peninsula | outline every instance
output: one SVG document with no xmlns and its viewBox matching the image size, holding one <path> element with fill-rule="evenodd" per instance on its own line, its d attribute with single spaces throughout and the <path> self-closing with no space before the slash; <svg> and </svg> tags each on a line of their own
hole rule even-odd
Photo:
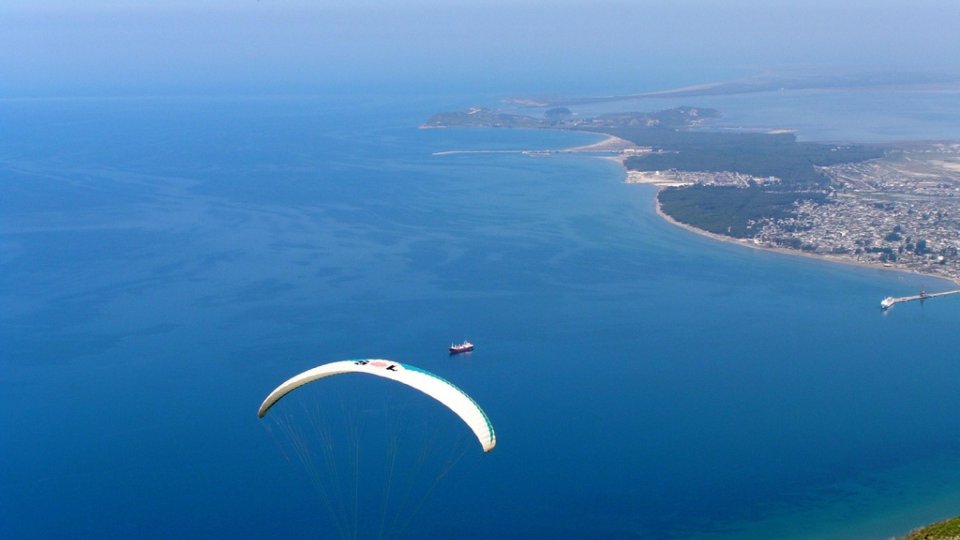
<svg viewBox="0 0 960 540">
<path fill-rule="evenodd" d="M 422 128 L 481 127 L 578 130 L 607 134 L 626 144 L 615 145 L 607 153 L 622 163 L 627 172 L 626 182 L 654 184 L 660 188 L 657 197 L 658 212 L 666 218 L 693 231 L 751 246 L 825 258 L 830 260 L 933 275 L 960 283 L 960 142 L 937 142 L 890 145 L 800 143 L 791 132 L 752 133 L 711 131 L 708 125 L 721 114 L 711 108 L 683 107 L 653 112 L 614 113 L 584 118 L 565 107 L 554 106 L 535 116 L 477 107 L 463 112 L 437 114 L 426 121 Z M 544 155 L 550 152 L 526 152 L 531 155 Z"/>
</svg>

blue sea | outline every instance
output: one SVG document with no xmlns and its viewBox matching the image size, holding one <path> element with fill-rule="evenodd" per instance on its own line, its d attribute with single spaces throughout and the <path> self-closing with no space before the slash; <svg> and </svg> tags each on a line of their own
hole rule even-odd
<svg viewBox="0 0 960 540">
<path fill-rule="evenodd" d="M 510 153 L 433 155 L 448 150 L 558 149 L 595 142 L 599 135 L 543 131 L 417 129 L 431 113 L 485 103 L 483 96 L 334 95 L 233 98 L 195 97 L 0 101 L 0 401 L 0 538 L 661 538 L 665 539 L 888 538 L 960 512 L 960 302 L 951 297 L 879 311 L 880 298 L 951 287 L 933 278 L 833 264 L 715 242 L 667 224 L 655 215 L 653 188 L 626 184 L 618 164 L 582 155 L 539 157 Z M 497 448 L 486 455 L 452 414 L 414 391 L 353 375 L 318 381 L 261 421 L 255 411 L 269 391 L 293 374 L 330 360 L 385 357 L 428 369 L 462 388 L 486 410 L 497 432 Z M 864 135 L 862 96 L 792 96 L 792 110 L 776 95 L 731 98 L 725 123 L 758 127 L 809 127 L 809 103 L 833 123 L 808 138 L 891 139 L 882 122 Z M 895 123 L 897 139 L 956 136 L 957 100 L 946 113 Z M 315 435 L 314 420 L 349 418 L 347 433 L 299 443 Z M 478 345 L 473 354 L 449 357 L 446 347 L 466 338 Z M 402 441 L 400 465 L 384 447 Z M 378 436 L 381 422 L 393 425 L 392 438 Z"/>
</svg>

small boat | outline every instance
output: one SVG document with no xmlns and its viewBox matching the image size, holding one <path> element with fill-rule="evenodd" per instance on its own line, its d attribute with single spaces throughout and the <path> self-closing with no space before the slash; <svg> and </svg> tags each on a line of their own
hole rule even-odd
<svg viewBox="0 0 960 540">
<path fill-rule="evenodd" d="M 884 298 L 881 302 L 881 309 L 884 310 L 888 309 L 893 306 L 894 302 L 895 304 L 895 299 L 892 297 L 886 297 L 888 298 Z"/>
<path fill-rule="evenodd" d="M 453 355 L 473 351 L 474 349 L 474 345 L 468 341 L 464 341 L 460 344 L 452 344 L 449 348 L 449 354 Z"/>
</svg>

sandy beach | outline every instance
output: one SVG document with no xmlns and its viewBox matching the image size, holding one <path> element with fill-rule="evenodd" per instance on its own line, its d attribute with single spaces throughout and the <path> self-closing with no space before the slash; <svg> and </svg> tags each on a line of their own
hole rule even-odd
<svg viewBox="0 0 960 540">
<path fill-rule="evenodd" d="M 693 233 L 719 241 L 730 243 L 753 249 L 819 260 L 864 268 L 876 269 L 935 278 L 942 280 L 949 284 L 960 285 L 960 280 L 955 280 L 945 276 L 929 273 L 922 273 L 893 265 L 889 266 L 884 266 L 861 261 L 841 256 L 810 253 L 792 249 L 760 245 L 745 239 L 739 239 L 706 231 L 678 221 L 667 214 L 662 210 L 659 198 L 655 195 L 654 202 L 657 215 L 671 224 Z M 658 186 L 657 195 L 659 190 L 667 186 L 649 182 L 645 182 Z"/>
<path fill-rule="evenodd" d="M 597 157 L 617 162 L 624 169 L 624 183 L 653 185 L 660 189 L 690 185 L 690 182 L 683 181 L 668 172 L 656 172 L 628 170 L 625 165 L 626 158 L 651 151 L 651 148 L 642 147 L 619 137 L 605 134 L 606 138 L 600 141 L 586 145 L 557 150 L 456 150 L 433 152 L 437 156 L 464 154 L 521 154 L 535 156 L 547 156 L 553 154 L 583 153 L 606 154 Z M 960 279 L 929 273 L 923 273 L 894 265 L 882 265 L 861 261 L 845 256 L 812 253 L 786 248 L 761 245 L 749 240 L 735 238 L 706 231 L 678 221 L 663 212 L 658 197 L 654 196 L 654 202 L 657 215 L 668 222 L 687 231 L 719 241 L 731 243 L 748 248 L 866 268 L 885 270 L 940 279 L 951 284 L 960 285 Z"/>
<path fill-rule="evenodd" d="M 629 141 L 612 135 L 607 135 L 607 138 L 592 144 L 568 148 L 561 151 L 565 153 L 586 152 L 615 152 L 620 153 L 629 150 L 639 150 L 642 148 Z"/>
<path fill-rule="evenodd" d="M 865 268 L 877 269 L 940 279 L 950 284 L 960 285 L 960 279 L 953 279 L 945 276 L 929 273 L 923 273 L 894 265 L 886 266 L 861 261 L 837 255 L 815 254 L 787 248 L 774 247 L 757 244 L 750 240 L 739 239 L 706 231 L 678 221 L 667 214 L 662 210 L 659 197 L 655 195 L 654 202 L 657 215 L 671 224 L 696 234 L 718 241 L 730 243 L 748 248 L 794 256 L 806 257 L 813 259 Z M 625 156 L 621 156 L 607 158 L 617 162 L 623 167 L 625 183 L 654 185 L 658 188 L 657 195 L 662 188 L 689 185 L 689 183 L 680 181 L 668 174 L 628 170 L 625 165 Z M 627 141 L 610 135 L 608 139 L 594 144 L 565 150 L 570 152 L 581 151 L 593 147 L 614 147 L 620 144 L 627 144 L 629 148 L 640 148 Z"/>
</svg>

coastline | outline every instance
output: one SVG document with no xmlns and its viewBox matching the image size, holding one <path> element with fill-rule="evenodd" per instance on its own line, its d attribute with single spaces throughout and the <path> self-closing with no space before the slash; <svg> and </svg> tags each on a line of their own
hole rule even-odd
<svg viewBox="0 0 960 540">
<path fill-rule="evenodd" d="M 606 138 L 597 142 L 585 145 L 563 149 L 559 152 L 568 153 L 593 152 L 622 152 L 628 149 L 636 149 L 640 147 L 632 142 L 610 134 L 599 133 L 606 136 Z"/>
<path fill-rule="evenodd" d="M 656 195 L 654 201 L 656 214 L 667 222 L 692 233 L 719 241 L 757 250 L 793 256 L 803 257 L 815 260 L 877 270 L 909 274 L 942 280 L 948 283 L 960 286 L 960 280 L 955 280 L 941 275 L 918 272 L 903 268 L 899 268 L 895 266 L 885 267 L 837 256 L 814 254 L 796 250 L 759 245 L 749 242 L 703 230 L 678 221 L 662 211 L 659 199 Z M 657 195 L 663 187 L 657 185 Z"/>
<path fill-rule="evenodd" d="M 658 197 L 654 196 L 654 201 L 656 214 L 670 224 L 696 234 L 718 241 L 758 250 L 797 256 L 867 268 L 897 271 L 892 267 L 880 267 L 866 263 L 848 260 L 838 257 L 832 257 L 824 255 L 816 255 L 786 248 L 778 248 L 759 245 L 746 241 L 710 232 L 676 220 L 671 216 L 663 211 Z M 927 276 L 931 275 L 901 270 L 901 272 Z M 657 194 L 663 188 L 658 186 Z"/>
<path fill-rule="evenodd" d="M 658 194 L 666 187 L 676 185 L 640 173 L 638 181 L 630 181 L 632 171 L 626 169 L 623 158 L 606 158 L 618 162 L 624 171 L 624 182 L 629 183 L 654 185 L 656 189 L 653 199 L 656 214 L 667 223 L 693 233 L 713 240 L 773 253 L 804 257 L 829 263 L 837 263 L 851 266 L 903 273 L 938 279 L 960 287 L 960 279 L 953 279 L 935 274 L 923 273 L 893 266 L 886 267 L 835 256 L 813 254 L 787 248 L 780 248 L 758 245 L 751 242 L 710 232 L 678 221 L 663 211 Z M 901 540 L 919 540 L 923 538 L 938 538 L 951 539 L 960 538 L 954 535 L 960 526 L 960 516 L 916 528 Z"/>
<path fill-rule="evenodd" d="M 950 285 L 960 286 L 960 279 L 932 273 L 922 272 L 894 265 L 886 266 L 856 260 L 843 256 L 805 252 L 789 248 L 760 245 L 749 241 L 710 232 L 676 220 L 662 210 L 659 198 L 660 191 L 666 187 L 688 186 L 690 182 L 683 182 L 666 175 L 628 170 L 624 164 L 627 157 L 651 151 L 650 147 L 641 147 L 632 142 L 608 133 L 593 132 L 606 137 L 594 143 L 556 150 L 453 150 L 433 152 L 437 156 L 460 154 L 519 154 L 540 157 L 556 154 L 595 154 L 591 157 L 618 162 L 623 172 L 623 182 L 630 184 L 647 184 L 656 186 L 657 190 L 654 199 L 655 211 L 660 218 L 673 225 L 692 233 L 717 241 L 729 243 L 747 248 L 786 255 L 804 257 L 825 262 L 919 276 L 941 280 Z"/>
<path fill-rule="evenodd" d="M 623 156 L 605 158 L 618 162 L 624 171 L 624 183 L 645 184 L 655 185 L 657 189 L 654 200 L 656 214 L 667 222 L 673 225 L 688 231 L 717 241 L 729 243 L 748 248 L 787 255 L 803 257 L 821 261 L 871 269 L 903 273 L 937 279 L 953 285 L 960 286 L 960 279 L 954 279 L 936 274 L 920 272 L 896 266 L 884 266 L 853 260 L 847 257 L 809 253 L 798 250 L 760 245 L 747 241 L 710 232 L 676 220 L 662 210 L 659 198 L 660 191 L 666 187 L 684 185 L 664 179 L 657 178 L 653 175 L 628 170 L 625 165 Z M 623 140 L 610 135 L 610 139 L 596 143 L 598 145 L 612 139 Z M 577 151 L 584 147 L 575 147 L 565 151 Z"/>
<path fill-rule="evenodd" d="M 858 256 L 851 251 L 845 254 L 837 254 L 829 253 L 830 247 L 822 244 L 819 253 L 783 246 L 765 245 L 761 239 L 741 238 L 715 233 L 678 221 L 664 211 L 659 197 L 663 188 L 678 185 L 687 185 L 671 181 L 669 171 L 664 171 L 663 175 L 649 171 L 629 170 L 626 165 L 627 154 L 622 150 L 618 151 L 614 144 L 624 140 L 606 133 L 594 131 L 601 139 L 594 143 L 574 146 L 548 151 L 516 151 L 516 153 L 530 153 L 537 152 L 537 154 L 569 155 L 575 153 L 604 160 L 616 161 L 620 166 L 619 183 L 647 183 L 657 187 L 649 192 L 641 191 L 641 199 L 637 201 L 642 205 L 639 209 L 642 214 L 649 210 L 647 198 L 652 195 L 653 209 L 658 216 L 669 224 L 710 240 L 730 243 L 759 250 L 786 255 L 805 257 L 811 260 L 818 260 L 824 263 L 836 263 L 847 265 L 848 269 L 836 266 L 832 272 L 829 266 L 821 266 L 816 263 L 809 265 L 800 259 L 793 263 L 788 259 L 781 259 L 774 264 L 782 265 L 784 271 L 794 268 L 806 269 L 811 271 L 826 270 L 825 276 L 841 277 L 842 282 L 844 275 L 866 280 L 881 288 L 889 288 L 888 293 L 893 296 L 901 296 L 896 292 L 900 289 L 912 289 L 915 295 L 920 283 L 925 284 L 927 290 L 937 290 L 954 289 L 960 286 L 960 278 L 954 278 L 938 273 L 939 267 L 928 267 L 929 271 L 917 270 L 895 263 L 886 264 L 869 258 L 869 254 Z M 757 253 L 752 258 L 749 252 L 734 252 L 732 254 L 746 263 L 755 257 L 765 258 Z M 851 267 L 894 272 L 898 274 L 865 273 L 855 270 Z M 866 311 L 872 307 L 869 300 L 860 302 L 856 309 Z M 922 517 L 918 519 L 912 514 L 912 527 L 927 520 Z M 899 527 L 877 527 L 873 530 L 881 529 L 885 531 L 900 530 Z M 668 238 L 671 230 L 669 226 L 663 228 L 660 233 Z M 644 220 L 648 226 L 658 227 L 647 216 Z M 847 227 L 848 222 L 845 220 L 838 222 L 850 232 L 853 227 Z M 708 244 L 706 240 L 700 247 L 707 249 L 718 244 Z M 890 534 L 885 532 L 885 537 L 901 537 L 900 534 Z M 630 188 L 624 194 L 637 192 Z M 835 144 L 844 144 L 844 140 L 837 140 Z M 918 497 L 919 502 L 927 503 L 925 499 Z M 875 308 L 869 311 L 875 313 L 880 310 Z M 871 317 L 866 317 L 873 322 L 877 322 Z M 629 145 L 636 149 L 640 148 L 635 145 Z M 876 299 L 879 303 L 880 298 L 879 293 Z M 694 237 L 687 237 L 687 242 Z M 904 534 L 907 527 L 903 526 Z M 754 262 L 760 263 L 760 258 Z M 673 180 L 680 180 L 679 176 Z M 639 234 L 644 235 L 642 229 Z M 819 242 L 810 242 L 815 245 Z M 613 173 L 612 169 L 608 172 Z"/>
<path fill-rule="evenodd" d="M 960 278 L 954 279 L 940 275 L 915 271 L 907 268 L 900 268 L 896 266 L 883 266 L 854 260 L 844 257 L 809 253 L 798 250 L 760 245 L 749 241 L 713 233 L 676 220 L 662 209 L 659 197 L 660 193 L 664 188 L 688 184 L 669 181 L 669 177 L 661 177 L 657 174 L 647 173 L 640 171 L 630 171 L 625 164 L 626 156 L 621 152 L 615 156 L 595 156 L 601 159 L 618 162 L 623 172 L 623 182 L 633 184 L 648 184 L 656 187 L 653 198 L 655 213 L 667 223 L 695 234 L 717 241 L 768 252 L 792 256 L 798 256 L 829 263 L 836 263 L 849 266 L 894 272 L 937 279 L 956 286 L 960 286 Z M 960 516 L 941 521 L 919 526 L 903 537 L 895 536 L 890 537 L 905 540 L 918 540 L 928 538 L 960 539 L 955 533 L 960 527 Z M 606 142 L 619 138 L 610 135 L 610 138 L 595 144 L 564 150 L 570 152 L 601 145 Z"/>
</svg>

